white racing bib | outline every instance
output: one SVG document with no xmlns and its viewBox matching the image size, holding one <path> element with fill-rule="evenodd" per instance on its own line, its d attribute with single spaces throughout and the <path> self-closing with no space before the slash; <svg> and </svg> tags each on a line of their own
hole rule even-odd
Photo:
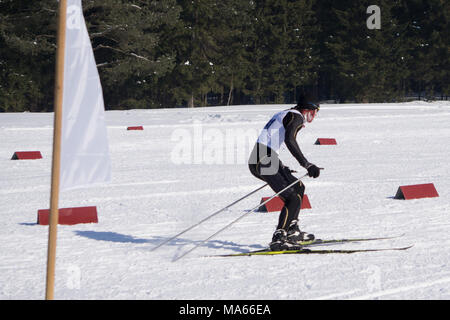
<svg viewBox="0 0 450 320">
<path fill-rule="evenodd" d="M 259 143 L 267 146 L 273 150 L 278 151 L 285 140 L 285 128 L 283 124 L 283 119 L 289 112 L 293 112 L 301 115 L 300 111 L 289 109 L 291 110 L 286 110 L 276 113 L 266 125 L 260 134 L 257 141 Z"/>
</svg>

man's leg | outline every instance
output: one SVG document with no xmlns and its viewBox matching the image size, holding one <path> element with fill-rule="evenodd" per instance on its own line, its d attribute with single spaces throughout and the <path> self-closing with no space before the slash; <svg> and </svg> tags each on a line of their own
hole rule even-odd
<svg viewBox="0 0 450 320">
<path fill-rule="evenodd" d="M 304 184 L 299 180 L 298 183 L 294 184 L 293 187 L 288 189 L 289 192 L 280 194 L 284 198 L 286 207 L 291 211 L 287 216 L 286 221 L 288 228 L 292 221 L 297 221 L 301 207 L 303 196 L 304 196 L 305 188 Z M 286 181 L 286 184 L 288 185 L 298 180 L 298 178 L 292 175 L 288 167 L 283 166 L 280 172 L 283 176 Z"/>
<path fill-rule="evenodd" d="M 308 241 L 316 239 L 314 235 L 300 230 L 298 225 L 298 221 L 299 213 L 301 209 L 302 200 L 305 192 L 305 186 L 301 181 L 299 184 L 295 184 L 295 189 L 296 197 L 301 201 L 297 204 L 295 204 L 295 211 L 291 216 L 290 214 L 288 220 L 287 235 L 287 239 L 289 242 L 296 243 L 303 241 Z M 286 179 L 291 183 L 298 179 L 290 172 L 286 166 L 283 172 Z"/>
<path fill-rule="evenodd" d="M 299 249 L 295 242 L 289 243 L 287 241 L 288 232 L 292 222 L 295 222 L 298 217 L 299 212 L 304 191 L 304 186 L 300 181 L 280 194 L 280 198 L 284 201 L 284 206 L 280 213 L 277 227 L 272 239 L 271 246 L 272 251 L 273 250 Z M 298 179 L 291 174 L 288 168 L 283 165 L 281 161 L 277 158 L 278 164 L 277 173 L 270 175 L 261 175 L 264 180 L 270 185 L 273 190 L 277 193 L 284 189 Z M 258 172 L 263 171 L 264 167 L 270 165 L 269 163 L 262 163 L 259 165 L 263 168 L 258 168 Z"/>
</svg>

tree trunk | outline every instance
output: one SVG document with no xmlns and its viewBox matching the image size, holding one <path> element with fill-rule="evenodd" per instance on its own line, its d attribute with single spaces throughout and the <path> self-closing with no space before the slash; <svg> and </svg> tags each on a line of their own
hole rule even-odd
<svg viewBox="0 0 450 320">
<path fill-rule="evenodd" d="M 194 96 L 192 93 L 191 97 L 188 102 L 188 108 L 194 108 Z"/>
<path fill-rule="evenodd" d="M 234 83 L 233 85 L 234 76 L 232 75 L 231 79 L 230 88 L 228 96 L 227 106 L 229 106 L 231 102 L 232 98 L 232 93 L 234 89 Z"/>
</svg>

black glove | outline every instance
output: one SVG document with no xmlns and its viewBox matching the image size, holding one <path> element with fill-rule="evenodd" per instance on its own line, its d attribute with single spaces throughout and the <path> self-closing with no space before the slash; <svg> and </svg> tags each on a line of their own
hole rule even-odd
<svg viewBox="0 0 450 320">
<path fill-rule="evenodd" d="M 307 169 L 309 177 L 318 178 L 320 174 L 320 170 L 316 165 L 312 164 L 311 165 L 307 167 Z"/>
</svg>

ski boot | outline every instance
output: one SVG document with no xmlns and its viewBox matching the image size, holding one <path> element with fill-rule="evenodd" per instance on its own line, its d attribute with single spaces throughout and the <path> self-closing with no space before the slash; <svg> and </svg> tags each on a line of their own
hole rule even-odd
<svg viewBox="0 0 450 320">
<path fill-rule="evenodd" d="M 289 242 L 299 244 L 297 243 L 312 241 L 316 238 L 315 237 L 314 235 L 300 230 L 297 223 L 297 220 L 293 220 L 290 225 L 287 232 L 287 239 Z"/>
<path fill-rule="evenodd" d="M 286 230 L 282 229 L 277 229 L 273 235 L 272 242 L 270 242 L 269 246 L 271 251 L 281 251 L 294 250 L 298 250 L 302 249 L 302 246 L 289 240 L 287 234 Z"/>
</svg>

